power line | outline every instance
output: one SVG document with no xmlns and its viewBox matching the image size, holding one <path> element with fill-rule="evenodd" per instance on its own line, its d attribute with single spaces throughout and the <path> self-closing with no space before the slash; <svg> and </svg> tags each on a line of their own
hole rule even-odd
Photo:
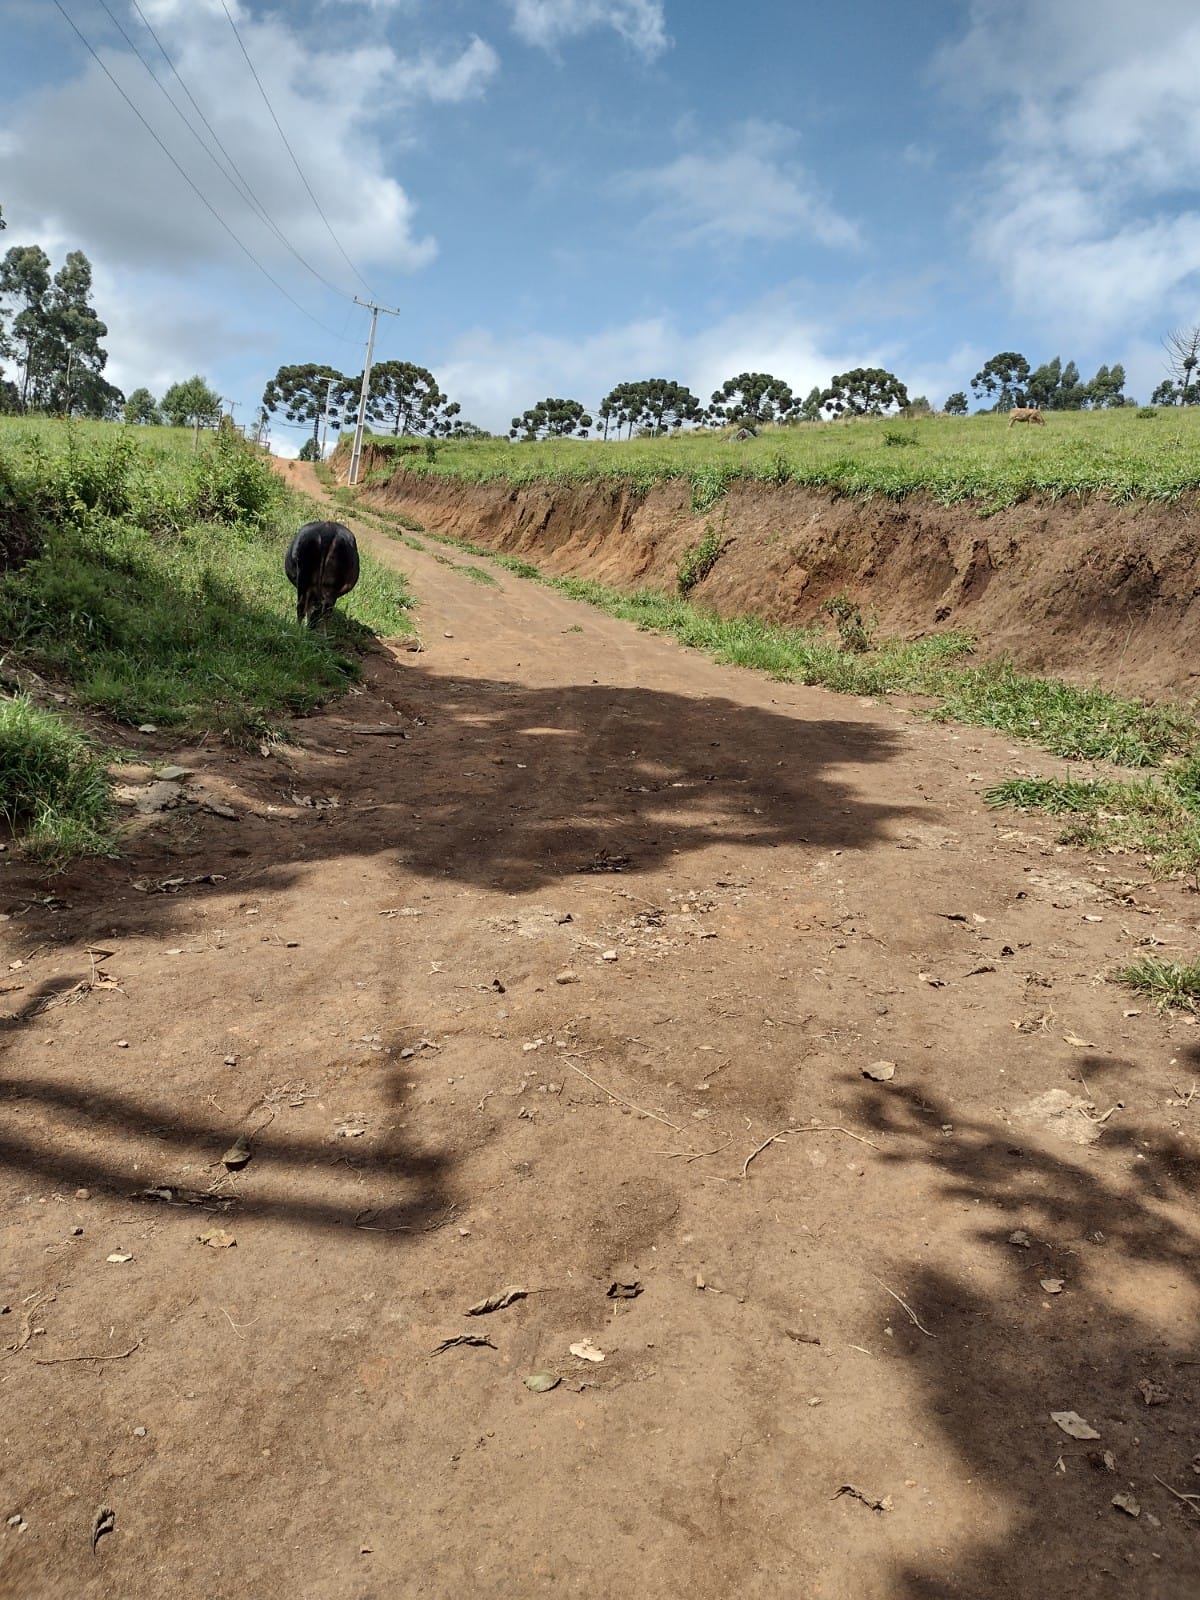
<svg viewBox="0 0 1200 1600">
<path fill-rule="evenodd" d="M 318 212 L 334 244 L 359 282 L 369 294 L 373 292 L 341 244 L 304 173 L 281 125 L 247 50 L 245 44 L 225 1 L 221 0 L 223 10 L 278 133 L 307 192 Z"/>
<path fill-rule="evenodd" d="M 223 143 L 189 88 L 153 27 L 145 16 L 136 0 L 131 0 L 133 8 L 224 160 L 224 167 L 168 92 L 108 4 L 106 0 L 97 0 L 138 58 L 156 85 L 209 158 L 244 201 L 299 263 L 325 287 L 346 299 L 352 298 L 347 292 L 332 282 L 306 259 L 282 231 L 255 192 L 249 181 Z"/>
<path fill-rule="evenodd" d="M 352 343 L 355 341 L 344 340 L 309 311 L 277 280 L 233 230 L 178 161 L 105 64 L 95 49 L 59 0 L 52 0 L 56 7 L 117 91 L 180 175 L 221 227 L 258 270 L 287 301 L 323 331 L 340 342 Z"/>
</svg>

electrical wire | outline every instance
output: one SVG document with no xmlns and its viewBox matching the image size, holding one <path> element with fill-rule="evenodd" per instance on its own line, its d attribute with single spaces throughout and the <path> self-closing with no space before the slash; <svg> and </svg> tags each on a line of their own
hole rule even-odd
<svg viewBox="0 0 1200 1600">
<path fill-rule="evenodd" d="M 298 301 L 274 276 L 234 231 L 164 143 L 156 131 L 110 71 L 86 36 L 59 0 L 52 0 L 55 6 L 128 106 L 149 133 L 164 154 L 223 230 L 257 269 L 291 305 L 328 335 L 344 343 L 354 343 L 356 341 L 344 340 Z"/>
<path fill-rule="evenodd" d="M 224 167 L 154 72 L 150 64 L 105 0 L 97 0 L 145 68 L 150 77 L 205 153 L 243 200 L 298 262 L 326 288 L 344 298 L 351 299 L 351 295 L 329 279 L 306 259 L 279 227 L 222 141 L 196 100 L 153 27 L 145 16 L 136 0 L 131 0 L 133 8 L 224 160 Z"/>
<path fill-rule="evenodd" d="M 372 298 L 376 298 L 373 291 L 351 259 L 338 239 L 289 142 L 251 59 L 245 44 L 225 0 L 221 0 L 221 5 L 248 67 L 294 167 L 337 249 L 359 282 Z"/>
</svg>

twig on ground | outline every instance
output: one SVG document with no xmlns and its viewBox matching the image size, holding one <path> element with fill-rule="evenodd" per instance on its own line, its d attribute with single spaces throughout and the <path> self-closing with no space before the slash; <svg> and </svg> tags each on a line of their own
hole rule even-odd
<svg viewBox="0 0 1200 1600">
<path fill-rule="evenodd" d="M 1161 1484 L 1172 1495 L 1186 1505 L 1193 1514 L 1200 1517 L 1200 1506 L 1193 1502 L 1200 1501 L 1200 1495 L 1182 1493 L 1174 1489 L 1155 1473 L 1155 1480 Z"/>
<path fill-rule="evenodd" d="M 732 1143 L 733 1135 L 731 1134 L 724 1144 L 712 1150 L 699 1152 L 686 1157 L 685 1164 L 717 1154 L 727 1148 L 730 1143 Z"/>
<path fill-rule="evenodd" d="M 142 1341 L 139 1339 L 125 1351 L 111 1354 L 86 1354 L 45 1358 L 39 1357 L 35 1359 L 35 1364 L 46 1365 L 85 1361 L 114 1361 L 126 1359 L 140 1348 Z"/>
<path fill-rule="evenodd" d="M 876 1150 L 881 1148 L 868 1139 L 840 1126 L 815 1124 L 805 1126 L 784 1128 L 775 1133 L 750 1153 L 743 1165 L 741 1176 L 746 1177 L 750 1163 L 774 1142 L 788 1136 L 820 1132 L 833 1132 L 843 1134 L 867 1145 Z"/>
<path fill-rule="evenodd" d="M 889 1287 L 872 1272 L 871 1275 L 881 1288 L 901 1305 L 911 1320 L 923 1334 L 931 1338 L 936 1338 L 920 1321 L 913 1310 L 903 1298 Z"/>
<path fill-rule="evenodd" d="M 637 1105 L 614 1092 L 571 1061 L 566 1061 L 568 1066 L 586 1079 L 616 1102 L 622 1104 L 641 1115 L 658 1121 L 682 1136 L 682 1129 L 662 1116 Z"/>
<path fill-rule="evenodd" d="M 14 1355 L 24 1349 L 32 1336 L 35 1316 L 42 1307 L 54 1300 L 55 1294 L 42 1295 L 39 1291 L 34 1298 L 32 1303 L 22 1315 L 22 1332 L 17 1342 L 0 1350 L 0 1357 Z"/>
</svg>

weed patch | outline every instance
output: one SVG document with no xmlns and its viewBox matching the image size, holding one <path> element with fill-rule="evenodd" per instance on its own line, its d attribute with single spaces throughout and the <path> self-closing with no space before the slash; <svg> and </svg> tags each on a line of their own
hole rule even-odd
<svg viewBox="0 0 1200 1600">
<path fill-rule="evenodd" d="M 55 866 L 84 853 L 110 853 L 113 847 L 111 792 L 103 760 L 85 738 L 56 713 L 39 708 L 23 695 L 0 698 L 0 815 L 28 853 Z"/>
</svg>

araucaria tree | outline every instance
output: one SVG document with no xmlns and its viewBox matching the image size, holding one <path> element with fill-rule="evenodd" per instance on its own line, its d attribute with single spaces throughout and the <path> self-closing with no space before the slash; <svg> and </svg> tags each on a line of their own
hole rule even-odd
<svg viewBox="0 0 1200 1600">
<path fill-rule="evenodd" d="M 372 369 L 369 389 L 367 415 L 372 422 L 389 426 L 393 435 L 441 436 L 458 433 L 461 407 L 448 399 L 429 370 L 409 362 L 388 361 L 375 364 Z M 361 378 L 354 381 L 354 393 L 361 388 Z"/>
<path fill-rule="evenodd" d="M 579 402 L 571 399 L 548 398 L 538 402 L 518 417 L 513 417 L 509 437 L 531 441 L 542 438 L 575 436 L 586 438 L 593 421 Z"/>
<path fill-rule="evenodd" d="M 947 415 L 966 415 L 968 411 L 968 400 L 964 391 L 956 391 L 947 397 L 943 410 Z"/>
<path fill-rule="evenodd" d="M 282 366 L 264 389 L 262 405 L 270 415 L 281 409 L 288 421 L 298 424 L 312 423 L 312 439 L 319 442 L 321 421 L 328 400 L 332 425 L 336 428 L 340 425 L 341 412 L 352 391 L 351 379 L 329 366 L 315 363 Z"/>
<path fill-rule="evenodd" d="M 820 394 L 820 407 L 834 416 L 853 415 L 883 415 L 889 410 L 901 408 L 908 403 L 907 388 L 894 375 L 884 369 L 859 368 L 833 377 L 829 386 Z"/>
<path fill-rule="evenodd" d="M 650 379 L 618 384 L 601 403 L 598 413 L 605 427 L 605 438 L 611 422 L 618 431 L 625 426 L 630 437 L 634 429 L 653 434 L 661 434 L 686 422 L 696 422 L 703 416 L 703 407 L 695 395 L 683 385 L 674 380 Z"/>
<path fill-rule="evenodd" d="M 782 380 L 766 373 L 743 373 L 727 380 L 712 396 L 709 415 L 715 422 L 748 425 L 756 425 L 785 419 L 796 411 L 796 401 L 790 386 Z"/>
<path fill-rule="evenodd" d="M 1002 352 L 990 359 L 971 381 L 971 387 L 978 397 L 995 397 L 994 410 L 1004 412 L 1025 403 L 1024 387 L 1030 376 L 1030 365 L 1024 356 L 1016 352 Z"/>
<path fill-rule="evenodd" d="M 1196 404 L 1200 401 L 1200 324 L 1173 330 L 1162 341 L 1167 354 L 1170 387 L 1161 384 L 1154 394 L 1163 396 L 1154 403 Z"/>
</svg>

